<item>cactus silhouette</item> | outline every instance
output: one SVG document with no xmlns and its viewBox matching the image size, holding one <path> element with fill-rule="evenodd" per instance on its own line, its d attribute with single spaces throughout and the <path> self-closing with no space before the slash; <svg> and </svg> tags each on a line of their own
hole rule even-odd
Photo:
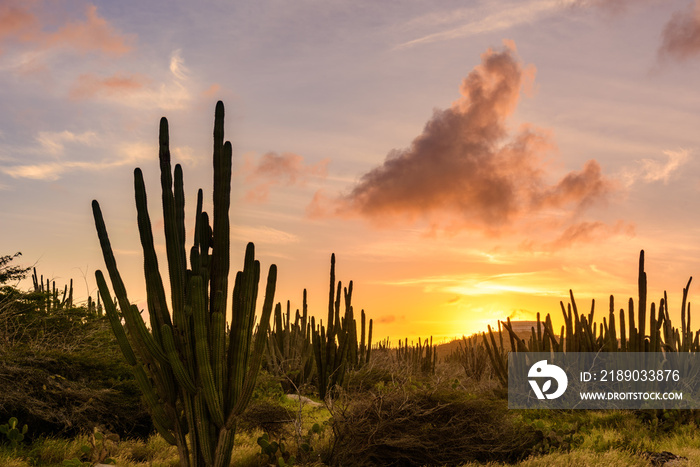
<svg viewBox="0 0 700 467">
<path fill-rule="evenodd" d="M 171 295 L 169 308 L 155 250 L 143 175 L 138 167 L 134 172 L 134 178 L 138 228 L 143 251 L 150 330 L 137 307 L 129 299 L 114 256 L 101 210 L 96 200 L 92 204 L 97 233 L 117 303 L 113 301 L 103 273 L 96 270 L 96 279 L 104 307 L 125 359 L 131 366 L 157 430 L 170 443 L 178 447 L 181 466 L 228 466 L 231 458 L 237 417 L 247 405 L 251 397 L 266 342 L 276 283 L 276 265 L 270 266 L 258 332 L 254 334 L 255 313 L 260 275 L 260 263 L 254 259 L 254 246 L 250 242 L 246 248 L 243 270 L 236 274 L 232 297 L 230 331 L 226 337 L 226 325 L 229 265 L 229 218 L 232 148 L 230 142 L 224 143 L 224 105 L 219 101 L 216 106 L 214 129 L 214 151 L 213 224 L 202 209 L 203 197 L 201 188 L 198 193 L 193 244 L 189 252 L 189 269 L 185 247 L 185 202 L 182 168 L 178 165 L 171 171 L 168 124 L 165 118 L 160 121 L 159 153 L 166 252 Z"/>
<path fill-rule="evenodd" d="M 688 281 L 682 292 L 681 311 L 681 329 L 674 327 L 669 316 L 669 305 L 666 291 L 657 308 L 654 302 L 647 307 L 647 276 L 644 268 L 645 258 L 643 249 L 639 256 L 638 279 L 638 298 L 635 313 L 635 302 L 631 297 L 628 301 L 627 311 L 621 307 L 616 316 L 614 296 L 610 295 L 608 316 L 603 318 L 603 323 L 594 323 L 595 301 L 591 302 L 591 308 L 588 314 L 580 313 L 573 292 L 569 291 L 570 301 L 566 306 L 560 301 L 564 322 L 558 337 L 554 332 L 550 314 L 543 323 L 538 312 L 536 328 L 531 327 L 531 334 L 527 342 L 513 330 L 510 319 L 498 323 L 508 332 L 511 352 L 596 352 L 600 351 L 617 352 L 700 352 L 700 331 L 692 332 L 690 306 L 687 299 L 692 277 Z M 503 345 L 502 333 L 500 345 L 496 341 L 493 331 L 489 325 L 488 332 L 482 334 L 484 344 L 497 377 L 503 385 L 507 386 L 507 351 Z"/>
</svg>

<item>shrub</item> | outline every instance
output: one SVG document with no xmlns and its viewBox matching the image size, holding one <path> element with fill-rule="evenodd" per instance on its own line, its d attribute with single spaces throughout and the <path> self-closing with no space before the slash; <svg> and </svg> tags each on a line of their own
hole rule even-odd
<svg viewBox="0 0 700 467">
<path fill-rule="evenodd" d="M 86 306 L 75 306 L 52 309 L 48 311 L 40 306 L 43 297 L 34 292 L 24 292 L 12 287 L 3 287 L 0 291 L 0 372 L 3 382 L 0 398 L 0 420 L 15 416 L 29 424 L 28 438 L 33 439 L 42 434 L 72 436 L 82 432 L 91 432 L 95 426 L 117 433 L 121 436 L 147 436 L 152 430 L 151 421 L 141 403 L 140 394 L 129 368 L 123 361 L 106 318 L 99 316 Z"/>
<path fill-rule="evenodd" d="M 527 456 L 540 440 L 534 429 L 510 416 L 503 401 L 495 400 L 483 395 L 477 397 L 442 385 L 436 387 L 422 386 L 404 387 L 368 395 L 364 398 L 353 398 L 341 409 L 334 409 L 332 427 L 336 437 L 330 461 L 333 465 L 375 465 L 398 466 L 439 465 L 459 465 L 469 461 L 517 461 Z"/>
</svg>

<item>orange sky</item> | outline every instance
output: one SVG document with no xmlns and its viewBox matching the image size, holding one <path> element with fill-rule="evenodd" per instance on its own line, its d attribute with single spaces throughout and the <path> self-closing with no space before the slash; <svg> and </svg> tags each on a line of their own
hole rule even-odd
<svg viewBox="0 0 700 467">
<path fill-rule="evenodd" d="M 99 199 L 131 299 L 143 306 L 145 295 L 132 189 L 133 167 L 142 167 L 152 201 L 158 199 L 157 127 L 161 115 L 170 119 L 172 160 L 183 165 L 190 230 L 197 187 L 211 191 L 211 137 L 214 103 L 220 98 L 226 105 L 226 136 L 234 145 L 231 270 L 240 269 L 245 243 L 254 240 L 264 271 L 273 261 L 279 268 L 277 300 L 301 307 L 302 288 L 308 288 L 311 313 L 325 318 L 330 254 L 337 254 L 337 279 L 354 281 L 354 304 L 375 320 L 375 338 L 455 337 L 481 330 L 501 318 L 534 319 L 537 312 L 552 314 L 556 328 L 561 324 L 559 304 L 572 288 L 584 310 L 594 297 L 601 320 L 612 292 L 620 306 L 636 293 L 638 251 L 646 250 L 650 297 L 656 301 L 668 289 L 673 318 L 678 319 L 681 290 L 700 263 L 699 224 L 691 214 L 700 206 L 699 140 L 700 6 L 683 1 L 528 0 L 509 3 L 481 0 L 459 8 L 449 2 L 331 3 L 299 2 L 281 8 L 273 2 L 197 7 L 186 2 L 75 2 L 68 5 L 36 0 L 0 4 L 0 169 L 0 254 L 24 253 L 20 261 L 62 284 L 74 278 L 78 297 L 95 294 L 94 271 L 103 266 L 90 209 L 91 199 Z M 153 224 L 162 226 L 162 217 L 150 202 Z"/>
</svg>

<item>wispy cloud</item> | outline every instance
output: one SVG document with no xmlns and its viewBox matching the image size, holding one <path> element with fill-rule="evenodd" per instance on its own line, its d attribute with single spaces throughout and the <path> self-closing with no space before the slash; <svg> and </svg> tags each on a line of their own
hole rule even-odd
<svg viewBox="0 0 700 467">
<path fill-rule="evenodd" d="M 661 181 L 668 183 L 670 176 L 679 168 L 689 160 L 690 151 L 686 149 L 673 150 L 663 150 L 663 154 L 667 156 L 668 160 L 664 163 L 655 160 L 645 159 L 642 160 L 643 179 L 648 182 Z"/>
<path fill-rule="evenodd" d="M 46 162 L 39 162 L 31 164 L 0 165 L 0 172 L 16 179 L 29 179 L 51 181 L 60 179 L 63 174 L 77 170 L 90 171 L 102 171 L 133 164 L 146 159 L 152 159 L 154 150 L 152 145 L 137 143 L 121 144 L 115 155 L 95 161 L 77 160 L 64 160 L 59 158 Z M 64 148 L 58 146 L 61 140 L 76 142 L 84 144 L 91 144 L 95 139 L 94 134 L 86 133 L 90 136 L 82 141 L 72 140 L 64 135 L 70 132 L 55 133 L 60 137 L 50 140 L 49 146 L 56 150 L 55 155 L 61 155 Z"/>
<path fill-rule="evenodd" d="M 564 6 L 573 4 L 576 0 L 529 0 L 531 1 L 506 4 L 497 1 L 495 8 L 487 9 L 474 9 L 469 11 L 469 15 L 464 15 L 463 9 L 457 14 L 441 15 L 438 22 L 442 23 L 448 21 L 447 18 L 451 18 L 451 22 L 462 19 L 466 16 L 471 18 L 476 17 L 480 18 L 451 28 L 422 36 L 399 44 L 395 49 L 402 49 L 435 42 L 468 37 L 480 34 L 505 30 L 521 24 L 534 22 L 556 11 L 561 10 Z M 431 16 L 428 21 L 436 21 L 435 16 Z M 413 23 L 421 23 L 418 19 Z"/>
<path fill-rule="evenodd" d="M 269 227 L 263 226 L 234 226 L 232 229 L 232 237 L 239 240 L 248 241 L 254 241 L 261 244 L 269 244 L 282 245 L 295 243 L 299 242 L 299 237 L 293 234 Z"/>
<path fill-rule="evenodd" d="M 497 295 L 504 293 L 517 293 L 542 296 L 559 296 L 563 293 L 555 271 L 532 271 L 534 272 L 512 273 L 491 275 L 475 274 L 452 275 L 421 277 L 396 281 L 383 281 L 379 284 L 394 286 L 422 286 L 426 293 L 433 293 L 438 292 L 463 296 Z"/>
<path fill-rule="evenodd" d="M 255 185 L 246 192 L 245 198 L 247 201 L 260 202 L 267 201 L 271 187 L 276 185 L 293 186 L 304 186 L 307 181 L 313 177 L 325 178 L 329 159 L 325 159 L 315 164 L 304 164 L 304 158 L 298 154 L 288 153 L 277 154 L 273 152 L 269 152 L 260 157 L 259 161 L 254 161 L 250 155 L 246 156 L 245 165 L 242 170 L 246 183 Z"/>
<path fill-rule="evenodd" d="M 559 250 L 572 247 L 576 244 L 585 243 L 590 243 L 596 241 L 600 241 L 615 235 L 625 235 L 632 238 L 635 234 L 635 225 L 620 220 L 615 225 L 609 225 L 599 221 L 585 221 L 574 224 L 565 229 L 557 239 L 544 245 L 544 249 L 555 250 Z"/>
<path fill-rule="evenodd" d="M 69 92 L 70 99 L 89 99 L 100 95 L 105 96 L 118 98 L 143 89 L 151 80 L 141 74 L 132 74 L 116 73 L 111 76 L 105 77 L 101 77 L 93 73 L 86 73 L 79 76 Z"/>
<path fill-rule="evenodd" d="M 71 99 L 104 99 L 116 104 L 141 109 L 149 109 L 176 110 L 183 109 L 190 105 L 196 96 L 196 90 L 200 85 L 193 79 L 180 49 L 176 49 L 171 53 L 167 70 L 158 78 L 137 73 L 116 72 L 110 76 L 103 76 L 93 73 L 86 73 L 78 76 L 72 85 L 68 94 Z"/>
<path fill-rule="evenodd" d="M 39 133 L 36 139 L 40 146 L 42 152 L 55 156 L 64 155 L 66 144 L 74 144 L 90 146 L 94 145 L 97 141 L 97 133 L 90 131 L 79 133 L 70 132 L 66 130 L 61 132 L 51 132 L 43 131 Z"/>
<path fill-rule="evenodd" d="M 662 152 L 666 156 L 666 160 L 650 159 L 646 158 L 641 160 L 636 168 L 629 169 L 625 169 L 622 173 L 621 177 L 624 181 L 626 186 L 630 186 L 640 181 L 650 183 L 662 181 L 666 185 L 672 176 L 677 173 L 679 168 L 689 161 L 691 152 L 687 149 L 680 148 L 675 150 L 666 150 Z"/>
</svg>

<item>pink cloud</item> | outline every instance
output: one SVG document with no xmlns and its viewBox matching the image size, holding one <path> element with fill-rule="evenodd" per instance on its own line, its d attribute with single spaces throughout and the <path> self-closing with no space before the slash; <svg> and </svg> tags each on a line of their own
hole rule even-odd
<svg viewBox="0 0 700 467">
<path fill-rule="evenodd" d="M 535 73 L 534 66 L 524 66 L 517 56 L 514 43 L 508 42 L 500 52 L 490 49 L 482 55 L 482 61 L 463 81 L 460 87 L 461 97 L 446 110 L 435 110 L 422 131 L 407 148 L 390 151 L 383 164 L 367 172 L 347 194 L 331 198 L 318 191 L 307 210 L 309 216 L 332 215 L 346 217 L 359 216 L 379 225 L 390 226 L 425 221 L 433 228 L 441 227 L 453 232 L 463 229 L 480 230 L 489 234 L 501 233 L 520 220 L 552 210 L 566 213 L 579 212 L 593 204 L 605 201 L 614 190 L 613 182 L 604 177 L 599 164 L 594 160 L 588 161 L 581 171 L 570 172 L 553 185 L 546 181 L 553 176 L 547 170 L 545 158 L 554 148 L 550 132 L 528 124 L 522 125 L 514 132 L 509 131 L 508 121 L 517 107 L 523 87 L 531 84 Z"/>
<path fill-rule="evenodd" d="M 66 46 L 84 53 L 96 51 L 111 56 L 120 56 L 130 51 L 132 47 L 130 44 L 131 38 L 122 35 L 103 18 L 97 14 L 97 7 L 89 4 L 86 8 L 86 21 L 73 21 L 65 25 L 55 32 L 46 35 L 44 42 L 48 47 L 59 46 Z"/>
<path fill-rule="evenodd" d="M 48 31 L 45 27 L 48 22 L 41 14 L 43 1 L 19 2 L 9 0 L 0 5 L 0 46 L 10 43 L 20 43 L 29 44 L 37 50 L 56 48 L 65 48 L 83 53 L 96 52 L 112 57 L 117 57 L 129 52 L 132 48 L 134 36 L 122 34 L 116 29 L 104 18 L 99 16 L 96 6 L 88 4 L 85 10 L 86 18 L 82 20 L 76 20 L 68 22 L 55 31 Z"/>
<path fill-rule="evenodd" d="M 696 1 L 695 5 L 688 5 L 686 9 L 676 12 L 667 23 L 662 33 L 662 42 L 658 52 L 660 58 L 669 58 L 681 61 L 692 58 L 700 54 L 700 1 Z"/>
<path fill-rule="evenodd" d="M 138 74 L 131 74 L 127 75 L 118 73 L 108 77 L 100 77 L 92 73 L 87 73 L 79 76 L 69 93 L 70 99 L 81 99 L 92 98 L 100 95 L 111 96 L 124 94 L 142 89 L 149 81 L 148 78 Z"/>
<path fill-rule="evenodd" d="M 246 165 L 243 170 L 246 182 L 255 185 L 245 195 L 246 200 L 254 202 L 263 202 L 268 199 L 270 188 L 275 185 L 295 186 L 303 186 L 309 178 L 314 177 L 324 178 L 327 173 L 327 165 L 329 160 L 325 159 L 313 165 L 305 165 L 302 156 L 291 153 L 278 154 L 273 152 L 265 153 L 256 163 L 250 158 L 246 158 Z"/>
</svg>

